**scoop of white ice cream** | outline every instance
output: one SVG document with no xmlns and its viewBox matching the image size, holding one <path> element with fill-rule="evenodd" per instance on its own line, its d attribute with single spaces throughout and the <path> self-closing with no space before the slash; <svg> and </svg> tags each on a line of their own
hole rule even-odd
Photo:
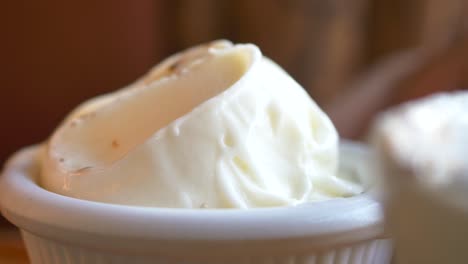
<svg viewBox="0 0 468 264">
<path fill-rule="evenodd" d="M 83 199 L 112 203 L 147 206 L 191 208 L 244 208 L 291 205 L 304 202 L 354 195 L 362 191 L 363 187 L 336 176 L 338 157 L 337 149 L 338 135 L 331 121 L 290 76 L 270 60 L 264 57 L 256 46 L 249 44 L 233 45 L 226 41 L 217 41 L 209 44 L 198 46 L 168 58 L 130 86 L 84 103 L 69 115 L 48 141 L 42 157 L 41 183 L 45 188 L 60 194 Z"/>
<path fill-rule="evenodd" d="M 454 181 L 456 177 L 465 178 L 468 171 L 468 164 L 466 156 L 468 148 L 468 92 L 462 92 L 437 94 L 414 102 L 408 103 L 381 115 L 374 132 L 375 143 L 398 165 L 412 171 L 413 175 L 422 177 L 414 179 L 425 185 L 446 185 Z"/>
</svg>

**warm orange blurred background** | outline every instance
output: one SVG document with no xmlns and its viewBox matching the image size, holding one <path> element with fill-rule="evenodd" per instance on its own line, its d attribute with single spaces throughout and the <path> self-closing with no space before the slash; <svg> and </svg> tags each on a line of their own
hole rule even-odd
<svg viewBox="0 0 468 264">
<path fill-rule="evenodd" d="M 5 1 L 0 10 L 0 52 L 1 56 L 0 83 L 0 122 L 2 126 L 0 141 L 0 164 L 18 148 L 45 140 L 66 113 L 84 99 L 119 88 L 129 83 L 167 55 L 192 45 L 219 38 L 225 38 L 237 42 L 252 42 L 258 45 L 266 55 L 274 59 L 308 90 L 311 95 L 332 117 L 344 137 L 358 138 L 363 135 L 368 122 L 376 112 L 392 103 L 438 90 L 458 88 L 459 84 L 418 77 L 398 91 L 392 92 L 394 81 L 409 75 L 404 71 L 418 72 L 428 60 L 415 55 L 410 50 L 437 50 L 440 58 L 428 64 L 430 76 L 439 76 L 443 80 L 450 78 L 454 63 L 460 55 L 457 50 L 446 56 L 443 48 L 454 42 L 464 30 L 468 11 L 464 0 L 419 0 L 415 1 L 395 0 L 297 0 L 293 1 L 273 0 L 241 0 L 219 1 L 215 0 L 107 1 L 20 1 Z M 374 107 L 367 107 L 368 102 L 377 102 Z M 390 93 L 392 100 L 385 102 Z M 441 85 L 434 89 L 431 84 Z"/>
<path fill-rule="evenodd" d="M 436 43 L 452 39 L 463 26 L 463 0 L 442 1 L 340 0 L 316 1 L 248 0 L 226 1 L 206 0 L 198 1 L 186 0 L 164 1 L 45 1 L 10 1 L 3 4 L 1 19 L 1 85 L 0 122 L 3 128 L 1 134 L 0 163 L 10 154 L 20 147 L 44 140 L 69 110 L 85 99 L 126 85 L 169 54 L 198 43 L 225 37 L 235 42 L 253 42 L 260 46 L 264 53 L 288 70 L 310 93 L 319 104 L 325 107 L 346 90 L 351 89 L 354 80 L 382 58 L 421 44 Z"/>
</svg>

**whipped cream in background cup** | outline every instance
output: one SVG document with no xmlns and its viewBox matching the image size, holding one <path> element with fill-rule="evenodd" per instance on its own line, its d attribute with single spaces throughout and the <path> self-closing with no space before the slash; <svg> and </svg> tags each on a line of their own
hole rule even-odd
<svg viewBox="0 0 468 264">
<path fill-rule="evenodd" d="M 385 178 L 385 215 L 388 231 L 395 242 L 395 264 L 431 263 L 468 263 L 468 95 L 467 91 L 454 93 L 438 94 L 399 106 L 383 114 L 375 125 L 373 139 L 376 146 L 379 166 Z"/>
<path fill-rule="evenodd" d="M 0 181 L 0 206 L 5 217 L 20 228 L 31 259 L 35 263 L 388 263 L 391 257 L 391 244 L 383 232 L 381 208 L 376 199 L 377 193 L 371 151 L 363 145 L 344 141 L 338 148 L 338 136 L 330 120 L 289 75 L 261 54 L 257 47 L 251 44 L 234 45 L 224 40 L 190 49 L 168 58 L 130 86 L 84 103 L 69 115 L 46 143 L 20 151 L 7 163 Z"/>
</svg>

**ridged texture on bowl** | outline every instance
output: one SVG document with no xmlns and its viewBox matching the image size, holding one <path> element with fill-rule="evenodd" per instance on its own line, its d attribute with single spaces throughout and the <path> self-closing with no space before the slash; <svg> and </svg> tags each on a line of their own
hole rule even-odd
<svg viewBox="0 0 468 264">
<path fill-rule="evenodd" d="M 63 244 L 37 236 L 26 231 L 21 231 L 27 247 L 30 259 L 32 264 L 87 264 L 91 263 L 102 264 L 100 263 L 125 264 L 129 263 L 136 264 L 144 264 L 148 263 L 165 264 L 273 264 L 383 264 L 390 263 L 391 255 L 391 242 L 387 239 L 379 239 L 367 241 L 345 247 L 330 249 L 320 252 L 304 252 L 299 254 L 289 255 L 275 255 L 274 251 L 267 256 L 244 256 L 221 258 L 220 257 L 214 258 L 206 257 L 193 259 L 181 256 L 178 257 L 154 256 L 119 255 L 114 252 L 108 252 L 89 249 L 70 244 Z"/>
</svg>

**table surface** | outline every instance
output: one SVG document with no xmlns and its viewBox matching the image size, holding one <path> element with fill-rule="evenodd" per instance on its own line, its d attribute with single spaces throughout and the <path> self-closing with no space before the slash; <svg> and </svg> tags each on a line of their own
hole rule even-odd
<svg viewBox="0 0 468 264">
<path fill-rule="evenodd" d="M 0 263 L 11 264 L 25 264 L 29 263 L 27 255 L 26 250 L 20 236 L 18 230 L 11 228 L 0 228 Z"/>
</svg>

